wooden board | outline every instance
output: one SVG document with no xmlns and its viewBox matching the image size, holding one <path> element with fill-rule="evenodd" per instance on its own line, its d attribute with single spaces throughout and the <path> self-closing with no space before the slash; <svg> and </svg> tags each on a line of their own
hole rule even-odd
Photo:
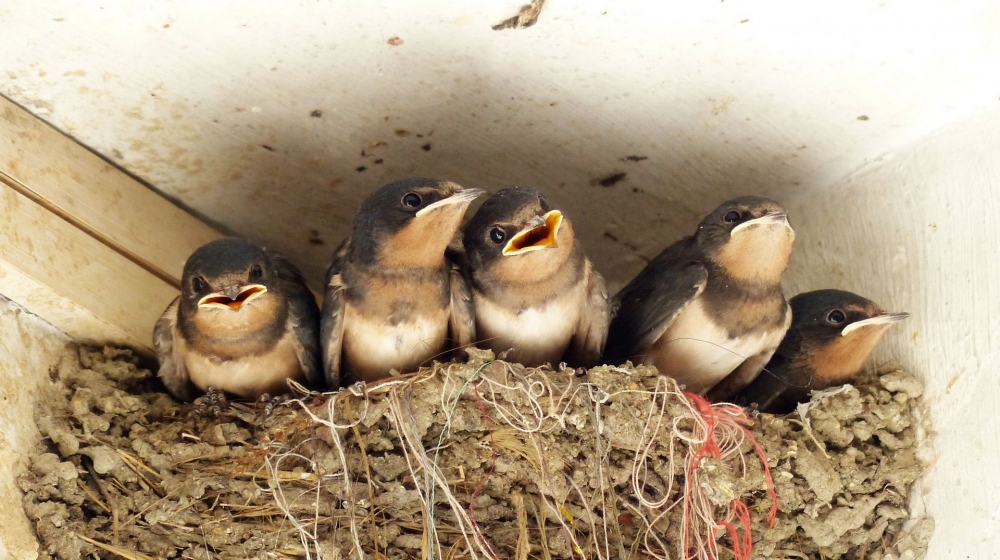
<svg viewBox="0 0 1000 560">
<path fill-rule="evenodd" d="M 25 189 L 22 193 L 101 241 L 165 280 L 178 285 L 184 261 L 195 248 L 218 237 L 218 232 L 9 100 L 0 96 L 0 171 L 18 183 L 8 187 Z"/>
<path fill-rule="evenodd" d="M 0 293 L 75 337 L 99 343 L 126 344 L 147 353 L 151 348 L 151 334 L 156 318 L 176 295 L 184 260 L 197 247 L 221 234 L 14 104 L 0 96 Z"/>
</svg>

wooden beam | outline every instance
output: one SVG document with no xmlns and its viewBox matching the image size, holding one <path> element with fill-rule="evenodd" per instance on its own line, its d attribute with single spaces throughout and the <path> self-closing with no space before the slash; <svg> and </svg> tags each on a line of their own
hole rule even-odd
<svg viewBox="0 0 1000 560">
<path fill-rule="evenodd" d="M 126 344 L 144 352 L 151 349 L 151 332 L 156 319 L 176 295 L 183 263 L 193 250 L 221 234 L 13 103 L 0 96 L 0 293 L 75 337 L 99 343 Z"/>
<path fill-rule="evenodd" d="M 183 264 L 194 249 L 220 236 L 218 232 L 9 100 L 0 96 L 0 169 L 10 180 L 4 182 L 101 241 L 165 280 L 178 286 Z"/>
</svg>

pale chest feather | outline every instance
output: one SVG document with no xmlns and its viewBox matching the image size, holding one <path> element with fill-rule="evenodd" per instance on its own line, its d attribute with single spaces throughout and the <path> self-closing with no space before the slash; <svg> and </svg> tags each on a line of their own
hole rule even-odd
<svg viewBox="0 0 1000 560">
<path fill-rule="evenodd" d="M 187 348 L 183 338 L 179 336 L 175 337 L 178 353 L 182 358 L 192 383 L 204 392 L 211 386 L 243 398 L 254 399 L 267 392 L 272 395 L 284 393 L 286 389 L 286 379 L 302 380 L 304 376 L 297 352 L 297 345 L 290 331 L 270 350 L 257 355 L 226 360 L 203 354 Z"/>
<path fill-rule="evenodd" d="M 704 393 L 730 374 L 748 358 L 764 352 L 773 352 L 781 342 L 790 320 L 790 313 L 786 310 L 786 318 L 781 327 L 759 330 L 731 338 L 726 329 L 717 325 L 706 312 L 700 297 L 685 308 L 650 349 L 644 362 L 656 366 L 660 372 L 675 379 L 691 392 Z"/>
<path fill-rule="evenodd" d="M 585 297 L 583 282 L 579 282 L 575 287 L 550 299 L 543 304 L 529 307 L 515 308 L 500 304 L 474 291 L 476 311 L 477 335 L 483 345 L 497 352 L 514 348 L 508 359 L 532 366 L 548 363 L 555 364 L 562 360 L 578 327 Z"/>
<path fill-rule="evenodd" d="M 343 369 L 350 375 L 369 381 L 386 377 L 393 368 L 403 374 L 414 371 L 421 365 L 446 349 L 448 330 L 449 312 L 447 308 L 435 312 L 412 315 L 405 320 L 393 323 L 384 317 L 374 317 L 360 312 L 349 303 L 346 308 L 343 344 Z"/>
</svg>

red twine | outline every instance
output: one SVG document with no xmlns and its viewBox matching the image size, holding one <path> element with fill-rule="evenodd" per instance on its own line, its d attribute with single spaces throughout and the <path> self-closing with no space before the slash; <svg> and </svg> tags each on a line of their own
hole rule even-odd
<svg viewBox="0 0 1000 560">
<path fill-rule="evenodd" d="M 772 505 L 767 518 L 769 526 L 773 528 L 777 514 L 778 502 L 767 458 L 759 444 L 745 425 L 749 420 L 744 409 L 728 403 L 712 404 L 699 395 L 692 393 L 684 393 L 694 406 L 706 425 L 705 440 L 692 456 L 686 470 L 684 504 L 684 545 L 685 555 L 690 548 L 691 506 L 691 480 L 695 471 L 705 457 L 721 458 L 721 452 L 715 437 L 715 431 L 718 421 L 723 418 L 738 424 L 752 444 L 763 466 L 767 488 Z M 740 498 L 730 501 L 730 514 L 737 519 L 742 529 L 742 536 L 735 524 L 725 521 L 717 522 L 718 526 L 726 530 L 732 540 L 735 560 L 749 560 L 752 554 L 753 544 L 749 509 Z M 714 560 L 719 559 L 714 537 L 708 540 L 709 557 Z"/>
</svg>

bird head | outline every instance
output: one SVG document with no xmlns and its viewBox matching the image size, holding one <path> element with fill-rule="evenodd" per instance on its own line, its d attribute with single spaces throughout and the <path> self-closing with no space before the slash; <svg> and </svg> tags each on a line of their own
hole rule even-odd
<svg viewBox="0 0 1000 560">
<path fill-rule="evenodd" d="M 469 204 L 484 192 L 479 189 L 467 189 L 449 181 L 419 178 L 410 178 L 386 184 L 366 199 L 356 217 L 351 242 L 352 259 L 368 264 L 380 264 L 391 267 L 437 267 L 444 262 L 446 249 L 459 227 Z"/>
<path fill-rule="evenodd" d="M 499 275 L 499 280 L 511 283 L 529 283 L 544 279 L 558 271 L 571 257 L 575 244 L 572 222 L 559 210 L 554 209 L 545 197 L 535 188 L 515 186 L 502 189 L 486 200 L 464 229 L 463 245 L 472 275 L 485 274 Z"/>
<path fill-rule="evenodd" d="M 244 334 L 275 316 L 282 309 L 283 299 L 278 295 L 279 287 L 278 272 L 269 254 L 261 247 L 245 239 L 230 237 L 213 241 L 197 249 L 186 262 L 183 270 L 180 309 L 182 316 L 195 322 L 203 333 L 226 337 Z"/>
<path fill-rule="evenodd" d="M 872 301 L 850 292 L 828 289 L 799 294 L 790 300 L 793 314 L 793 321 L 790 329 L 799 340 L 799 360 L 802 365 L 813 371 L 818 380 L 812 384 L 817 388 L 843 382 L 860 371 L 876 346 L 891 326 L 907 318 L 909 314 L 884 311 Z"/>
<path fill-rule="evenodd" d="M 736 280 L 777 283 L 787 267 L 795 234 L 788 221 L 785 209 L 772 200 L 763 197 L 747 196 L 725 202 L 704 218 L 699 227 L 695 237 L 704 254 L 728 275 Z"/>
</svg>

